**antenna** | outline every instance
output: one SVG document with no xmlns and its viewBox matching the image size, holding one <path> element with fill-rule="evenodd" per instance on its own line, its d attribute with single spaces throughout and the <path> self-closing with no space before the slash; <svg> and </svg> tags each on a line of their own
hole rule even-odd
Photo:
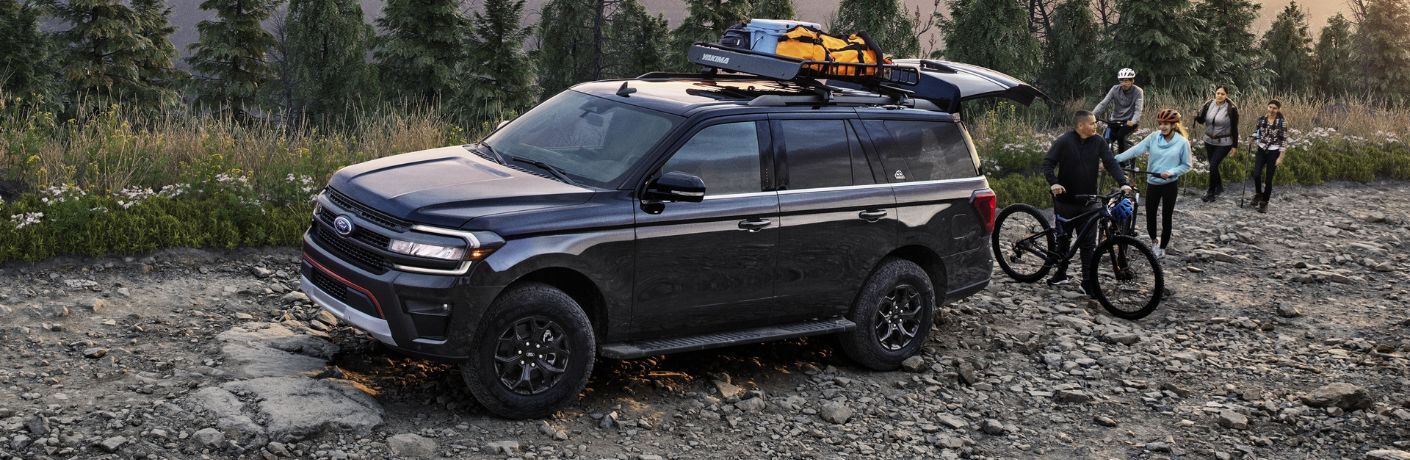
<svg viewBox="0 0 1410 460">
<path fill-rule="evenodd" d="M 637 88 L 631 88 L 628 86 L 628 82 L 624 81 L 621 86 L 616 92 L 615 95 L 623 97 L 630 97 L 630 94 L 637 92 Z"/>
</svg>

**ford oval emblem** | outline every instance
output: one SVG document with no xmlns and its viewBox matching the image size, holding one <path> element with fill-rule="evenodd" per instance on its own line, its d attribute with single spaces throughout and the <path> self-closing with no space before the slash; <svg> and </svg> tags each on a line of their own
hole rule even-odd
<svg viewBox="0 0 1410 460">
<path fill-rule="evenodd" d="M 346 216 L 339 216 L 334 219 L 333 224 L 335 231 L 340 235 L 345 237 L 350 235 L 354 229 L 354 225 L 350 219 Z"/>
</svg>

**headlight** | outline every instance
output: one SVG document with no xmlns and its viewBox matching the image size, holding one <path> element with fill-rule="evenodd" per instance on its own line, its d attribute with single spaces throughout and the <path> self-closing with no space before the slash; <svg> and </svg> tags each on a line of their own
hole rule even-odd
<svg viewBox="0 0 1410 460">
<path fill-rule="evenodd" d="M 418 243 L 393 239 L 389 243 L 388 248 L 390 251 L 413 256 L 439 259 L 446 260 L 464 260 L 466 249 L 462 247 L 450 247 L 437 245 Z"/>
</svg>

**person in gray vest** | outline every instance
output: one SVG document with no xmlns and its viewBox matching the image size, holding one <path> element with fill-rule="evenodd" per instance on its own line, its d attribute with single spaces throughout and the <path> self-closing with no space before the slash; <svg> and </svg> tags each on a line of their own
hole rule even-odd
<svg viewBox="0 0 1410 460">
<path fill-rule="evenodd" d="M 1209 164 L 1209 180 L 1207 193 L 1202 199 L 1206 202 L 1212 202 L 1224 191 L 1220 166 L 1225 158 L 1237 155 L 1239 115 L 1238 109 L 1228 97 L 1227 86 L 1221 85 L 1216 88 L 1213 100 L 1207 102 L 1200 110 L 1195 119 L 1196 123 L 1206 125 L 1203 141 Z"/>
<path fill-rule="evenodd" d="M 1135 84 L 1136 72 L 1129 68 L 1123 68 L 1117 73 L 1119 84 L 1112 87 L 1105 96 L 1092 111 L 1098 118 L 1102 118 L 1108 108 L 1112 112 L 1105 118 L 1110 121 L 1108 142 L 1115 140 L 1118 144 L 1118 150 L 1123 152 L 1129 149 L 1131 144 L 1128 139 L 1129 135 L 1137 130 L 1141 119 L 1144 103 L 1144 90 Z"/>
</svg>

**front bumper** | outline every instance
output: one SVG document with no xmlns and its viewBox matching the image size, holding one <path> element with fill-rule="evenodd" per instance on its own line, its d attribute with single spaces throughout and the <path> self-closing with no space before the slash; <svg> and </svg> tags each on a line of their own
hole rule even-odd
<svg viewBox="0 0 1410 460">
<path fill-rule="evenodd" d="M 468 282 L 469 275 L 460 276 L 436 275 L 388 270 L 381 273 L 372 273 L 342 260 L 317 244 L 310 233 L 306 232 L 304 236 L 300 281 L 301 290 L 315 303 L 341 320 L 366 332 L 377 340 L 405 354 L 422 358 L 453 362 L 464 361 L 469 355 L 469 342 L 484 311 L 500 290 L 490 286 L 475 286 Z"/>
</svg>

